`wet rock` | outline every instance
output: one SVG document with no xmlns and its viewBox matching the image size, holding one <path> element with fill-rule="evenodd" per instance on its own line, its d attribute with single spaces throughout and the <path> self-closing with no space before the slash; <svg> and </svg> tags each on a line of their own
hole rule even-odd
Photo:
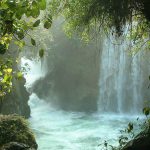
<svg viewBox="0 0 150 150">
<path fill-rule="evenodd" d="M 25 118 L 15 115 L 0 115 L 0 150 L 35 150 L 39 147 L 38 146 L 35 140 L 34 136 L 32 132 L 29 128 L 28 123 Z"/>
<path fill-rule="evenodd" d="M 14 78 L 13 84 L 13 88 L 11 93 L 7 94 L 4 98 L 4 99 L 0 105 L 0 113 L 4 115 L 15 114 L 16 114 L 26 117 L 24 118 L 29 118 L 30 116 L 30 108 L 28 104 L 29 96 L 29 94 L 26 89 L 24 85 L 25 85 L 25 81 L 26 82 L 24 78 L 20 79 L 22 80 L 15 80 Z"/>
<path fill-rule="evenodd" d="M 150 150 L 150 132 L 143 131 L 145 132 L 142 132 L 136 136 L 133 140 L 129 141 L 122 150 Z"/>
<path fill-rule="evenodd" d="M 32 148 L 29 146 L 25 144 L 16 142 L 11 142 L 6 144 L 0 149 L 3 150 L 37 150 L 33 148 Z"/>
</svg>

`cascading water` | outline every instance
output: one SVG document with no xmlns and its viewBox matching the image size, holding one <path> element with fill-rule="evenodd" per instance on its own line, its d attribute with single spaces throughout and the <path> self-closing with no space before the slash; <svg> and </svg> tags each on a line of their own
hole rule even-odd
<svg viewBox="0 0 150 150">
<path fill-rule="evenodd" d="M 51 28 L 54 33 L 53 39 L 49 32 L 40 30 L 40 37 L 37 37 L 38 33 L 35 33 L 36 38 L 40 40 L 42 39 L 42 46 L 49 51 L 45 60 L 41 67 L 41 61 L 33 60 L 29 60 L 25 58 L 22 59 L 22 67 L 27 68 L 27 74 L 25 75 L 26 81 L 26 86 L 29 91 L 33 90 L 36 93 L 31 93 L 29 104 L 31 109 L 31 117 L 29 120 L 32 128 L 36 136 L 36 139 L 39 146 L 38 150 L 98 150 L 102 149 L 103 145 L 101 145 L 105 140 L 112 144 L 117 145 L 117 139 L 120 135 L 120 130 L 124 129 L 130 121 L 140 116 L 132 115 L 141 111 L 143 103 L 143 99 L 146 100 L 150 97 L 149 91 L 146 91 L 147 80 L 146 79 L 150 73 L 149 66 L 149 57 L 143 53 L 138 53 L 136 56 L 132 57 L 128 53 L 126 44 L 118 45 L 113 45 L 109 40 L 105 39 L 102 47 L 101 42 L 99 43 L 100 51 L 95 48 L 96 43 L 90 43 L 89 47 L 83 46 L 78 39 L 68 40 L 60 28 L 60 21 L 57 25 Z M 56 105 L 62 106 L 65 108 L 69 107 L 74 110 L 78 108 L 83 109 L 86 113 L 75 111 L 66 111 L 54 107 Z M 93 113 L 90 112 L 97 109 L 94 105 L 98 105 L 98 111 Z M 97 98 L 98 92 L 99 90 L 98 103 L 97 102 Z M 34 85 L 35 81 L 39 84 Z M 99 79 L 99 88 L 98 85 L 98 77 Z M 144 61 L 142 58 L 144 54 Z"/>
<path fill-rule="evenodd" d="M 105 40 L 102 52 L 100 66 L 100 73 L 99 88 L 100 86 L 99 101 L 98 103 L 99 107 L 99 111 L 106 112 L 128 113 L 141 113 L 141 111 L 143 107 L 142 92 L 143 92 L 142 86 L 143 78 L 141 69 L 141 63 L 143 63 L 141 59 L 141 55 L 140 51 L 137 55 L 133 56 L 129 55 L 127 51 L 127 44 L 124 43 L 120 45 L 113 45 L 110 40 Z M 146 85 L 145 88 L 146 90 Z"/>
<path fill-rule="evenodd" d="M 114 46 L 108 43 L 107 39 L 102 51 L 100 65 L 100 75 L 99 84 L 100 90 L 98 103 L 99 111 L 95 113 L 90 114 L 78 112 L 65 111 L 59 110 L 53 107 L 50 102 L 54 100 L 50 97 L 48 97 L 49 103 L 43 100 L 38 98 L 36 94 L 33 93 L 30 97 L 29 104 L 31 108 L 31 117 L 29 120 L 32 128 L 35 133 L 37 142 L 39 146 L 39 150 L 97 150 L 102 149 L 103 145 L 100 145 L 106 140 L 112 144 L 118 144 L 116 139 L 120 136 L 120 130 L 125 128 L 128 122 L 136 116 L 129 117 L 125 112 L 134 112 L 138 111 L 140 107 L 141 93 L 141 86 L 138 86 L 141 84 L 142 74 L 140 70 L 139 63 L 141 60 L 141 56 L 139 55 L 133 59 L 128 56 L 125 50 L 125 45 L 121 46 Z M 25 76 L 27 81 L 27 88 L 31 87 L 34 81 L 41 77 L 45 76 L 45 71 L 41 70 L 41 65 L 36 61 L 31 61 L 24 58 L 22 61 L 22 66 L 26 66 L 24 64 L 28 63 L 30 69 Z M 113 115 L 112 112 L 117 113 Z M 119 115 L 118 113 L 123 113 Z"/>
<path fill-rule="evenodd" d="M 26 79 L 26 83 L 27 89 L 32 87 L 32 84 L 38 79 L 45 76 L 47 68 L 46 67 L 46 62 L 44 61 L 42 65 L 42 62 L 40 60 L 36 59 L 30 60 L 25 57 L 22 57 L 21 60 L 21 64 L 22 68 L 26 69 L 25 70 L 25 74 L 24 75 Z M 43 68 L 42 66 L 43 64 Z"/>
</svg>

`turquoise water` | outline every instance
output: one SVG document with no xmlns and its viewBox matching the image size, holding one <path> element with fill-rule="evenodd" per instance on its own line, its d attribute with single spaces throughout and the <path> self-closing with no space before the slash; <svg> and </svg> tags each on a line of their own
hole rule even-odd
<svg viewBox="0 0 150 150">
<path fill-rule="evenodd" d="M 104 150 L 104 141 L 108 141 L 109 144 L 114 145 L 118 145 L 118 138 L 121 134 L 120 135 L 120 130 L 124 130 L 127 126 L 129 122 L 135 120 L 139 116 L 112 114 L 105 114 L 101 112 L 93 113 L 68 112 L 56 109 L 49 103 L 40 99 L 34 94 L 31 94 L 29 104 L 31 108 L 31 117 L 29 120 L 31 127 L 33 131 L 36 136 L 36 140 L 38 144 L 38 150 Z M 26 86 L 28 90 L 29 90 L 33 83 L 39 78 L 43 76 L 44 68 L 42 72 L 40 63 L 36 61 L 32 61 L 22 58 L 22 66 L 24 66 L 27 62 L 30 68 L 25 75 L 26 81 Z M 52 98 L 47 101 L 52 101 Z M 104 105 L 99 105 L 102 106 Z"/>
<path fill-rule="evenodd" d="M 36 140 L 39 146 L 38 150 L 104 150 L 104 141 L 108 141 L 109 144 L 117 146 L 118 144 L 118 137 L 121 135 L 120 130 L 124 130 L 127 126 L 129 122 L 131 122 L 139 116 L 132 116 L 132 114 L 128 115 L 120 114 L 106 114 L 102 108 L 102 112 L 92 113 L 68 112 L 53 108 L 51 104 L 39 99 L 35 94 L 32 94 L 30 98 L 29 104 L 31 108 L 31 118 L 29 119 L 31 127 L 36 136 Z M 26 86 L 29 91 L 33 83 L 38 79 L 46 74 L 46 67 L 41 68 L 41 63 L 35 60 L 32 61 L 22 57 L 22 67 L 26 67 L 27 63 L 30 68 L 25 75 L 26 81 Z M 128 103 L 124 103 L 122 96 L 120 91 L 116 91 L 121 95 L 118 98 L 118 102 L 121 103 L 121 107 L 118 110 L 118 105 L 114 104 L 111 100 L 111 95 L 110 99 L 106 99 L 106 103 L 99 103 L 98 106 L 102 106 L 100 108 L 106 107 L 105 111 L 106 110 L 111 110 L 113 103 L 117 111 L 125 107 L 128 108 Z M 100 96 L 101 96 L 106 93 L 104 91 L 100 91 Z M 134 107 L 138 108 L 136 105 L 133 107 L 132 103 L 129 107 L 134 108 Z M 103 102 L 103 98 L 99 98 L 99 102 Z M 110 93 L 112 88 L 109 89 Z M 121 89 L 119 87 L 115 89 Z M 51 99 L 47 100 L 50 102 Z M 135 115 L 134 109 L 133 110 Z M 108 67 L 103 67 L 106 68 Z M 104 99 L 105 101 L 105 96 Z"/>
<path fill-rule="evenodd" d="M 39 147 L 38 149 L 41 150 L 99 150 L 103 149 L 103 144 L 106 139 L 110 144 L 117 145 L 119 145 L 118 144 L 117 140 L 120 135 L 120 130 L 125 129 L 127 126 L 128 122 L 130 122 L 136 116 L 132 117 L 119 115 L 99 114 L 100 113 L 91 114 L 72 112 L 67 112 L 59 110 L 52 108 L 50 104 L 48 104 L 42 100 L 41 100 L 34 94 L 32 94 L 30 98 L 30 102 L 29 102 L 31 109 L 31 116 L 30 121 L 31 127 L 35 133 L 37 142 Z"/>
</svg>

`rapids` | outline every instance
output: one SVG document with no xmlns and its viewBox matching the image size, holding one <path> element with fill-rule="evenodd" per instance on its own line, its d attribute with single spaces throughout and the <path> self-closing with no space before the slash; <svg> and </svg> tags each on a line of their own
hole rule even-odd
<svg viewBox="0 0 150 150">
<path fill-rule="evenodd" d="M 100 89 L 98 103 L 99 110 L 94 113 L 89 113 L 66 111 L 59 109 L 54 108 L 51 104 L 52 99 L 48 96 L 48 101 L 42 100 L 44 99 L 39 99 L 37 95 L 33 93 L 31 93 L 29 104 L 31 109 L 31 117 L 29 120 L 31 127 L 35 133 L 37 142 L 40 150 L 102 150 L 104 145 L 104 141 L 108 141 L 111 145 L 118 145 L 118 137 L 121 135 L 120 130 L 124 130 L 127 126 L 130 121 L 136 120 L 140 111 L 143 106 L 143 101 L 141 97 L 145 89 L 145 85 L 140 83 L 146 82 L 143 79 L 146 77 L 147 73 L 142 73 L 140 64 L 142 58 L 141 54 L 133 59 L 126 55 L 123 47 L 121 51 L 119 48 L 115 48 L 111 45 L 106 42 L 105 50 L 104 48 L 101 53 L 100 72 L 99 87 Z M 27 63 L 30 69 L 25 75 L 26 81 L 26 86 L 29 91 L 35 81 L 41 77 L 44 77 L 46 73 L 46 68 L 42 68 L 39 61 L 32 60 L 32 61 L 22 57 L 22 67 L 26 67 Z M 144 85 L 144 89 L 142 86 Z"/>
<path fill-rule="evenodd" d="M 120 131 L 126 128 L 128 123 L 132 120 L 134 120 L 138 117 L 136 116 L 129 117 L 128 115 L 119 115 L 111 113 L 106 114 L 98 112 L 94 113 L 90 113 L 72 112 L 59 110 L 52 107 L 50 103 L 48 103 L 43 100 L 38 98 L 33 92 L 30 97 L 29 103 L 31 110 L 31 117 L 29 120 L 32 129 L 35 134 L 38 145 L 38 150 L 101 150 L 104 146 L 104 141 L 106 141 L 113 145 L 118 145 L 118 139 L 121 134 Z M 34 61 L 29 60 L 25 58 L 22 58 L 22 66 L 26 66 L 27 62 L 30 68 L 25 75 L 26 81 L 26 85 L 27 89 L 30 89 L 35 80 L 36 80 L 45 74 L 41 74 L 40 62 Z"/>
<path fill-rule="evenodd" d="M 48 104 L 42 100 L 41 100 L 34 94 L 32 94 L 30 98 L 31 116 L 29 120 L 32 128 L 36 136 L 36 138 L 39 148 L 39 150 L 102 150 L 104 142 L 105 140 L 109 142 L 109 144 L 116 145 L 118 145 L 118 137 L 121 135 L 120 130 L 122 130 L 126 128 L 128 123 L 132 120 L 135 120 L 136 116 L 132 116 L 132 117 L 113 114 L 104 114 L 102 115 L 97 113 L 89 114 L 77 112 L 69 112 L 53 109 L 50 104 Z"/>
</svg>

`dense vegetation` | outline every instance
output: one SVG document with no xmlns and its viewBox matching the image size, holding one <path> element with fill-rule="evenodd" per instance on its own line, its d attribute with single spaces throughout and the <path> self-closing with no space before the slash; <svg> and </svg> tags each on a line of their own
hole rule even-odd
<svg viewBox="0 0 150 150">
<path fill-rule="evenodd" d="M 93 33 L 93 28 L 95 31 L 95 29 L 102 35 L 104 31 L 109 38 L 112 34 L 115 37 L 122 36 L 126 38 L 127 37 L 130 41 L 130 49 L 134 50 L 134 52 L 144 47 L 145 49 L 149 49 L 149 44 L 150 18 L 150 12 L 149 10 L 150 4 L 148 0 L 76 0 L 62 1 L 52 0 L 50 4 L 49 10 L 52 15 L 62 15 L 66 20 L 65 30 L 70 36 L 70 34 L 79 33 L 85 39 L 87 35 L 87 33 Z"/>
<path fill-rule="evenodd" d="M 17 68 L 12 65 L 18 63 L 18 59 L 17 58 L 20 51 L 25 44 L 24 38 L 28 36 L 31 40 L 30 39 L 31 43 L 32 46 L 36 46 L 36 41 L 31 37 L 30 32 L 32 30 L 37 27 L 38 27 L 41 22 L 42 21 L 38 18 L 39 16 L 41 11 L 46 9 L 46 1 L 44 0 L 38 0 L 34 1 L 28 0 L 19 1 L 15 0 L 1 0 L 0 3 L 0 95 L 1 101 L 5 95 L 9 92 L 11 91 L 12 86 L 12 82 L 14 77 L 18 79 L 22 78 L 22 73 L 16 69 Z M 47 17 L 44 16 L 43 20 L 44 28 L 48 29 L 51 25 L 52 21 L 51 16 Z M 39 57 L 43 57 L 44 50 L 40 48 L 39 53 Z M 13 49 L 12 44 L 14 44 L 18 46 Z"/>
<path fill-rule="evenodd" d="M 32 132 L 30 130 L 28 126 L 28 125 L 27 121 L 23 118 L 18 116 L 12 115 L 4 116 L 0 115 L 0 149 L 6 144 L 10 143 L 11 142 L 15 142 L 22 143 L 26 144 L 32 148 L 37 148 L 37 143 L 36 145 L 35 139 Z"/>
</svg>

